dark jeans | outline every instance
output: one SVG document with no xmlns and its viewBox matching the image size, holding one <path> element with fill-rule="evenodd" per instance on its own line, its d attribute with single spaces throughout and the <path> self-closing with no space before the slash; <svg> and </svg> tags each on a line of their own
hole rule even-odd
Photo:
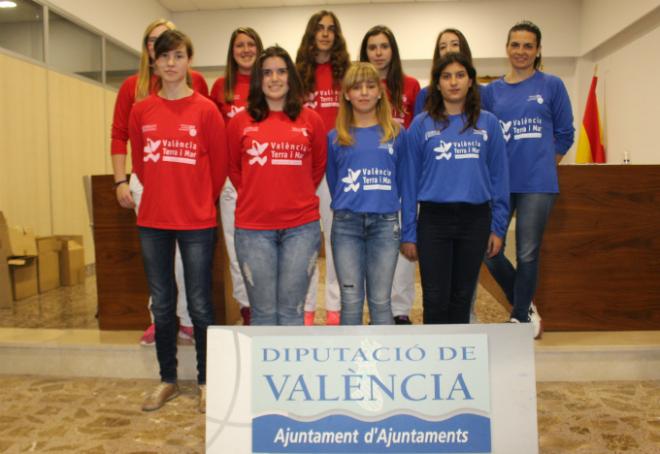
<svg viewBox="0 0 660 454">
<path fill-rule="evenodd" d="M 193 324 L 197 360 L 198 384 L 206 384 L 206 328 L 214 323 L 214 311 L 211 294 L 212 280 L 212 265 L 216 234 L 216 228 L 197 230 L 168 230 L 139 227 L 140 240 L 145 270 L 153 302 L 151 308 L 154 316 L 156 349 L 160 370 L 161 381 L 174 384 L 177 379 L 177 339 L 176 290 L 174 274 L 174 259 L 175 247 L 178 242 L 182 258 L 189 313 Z"/>
<path fill-rule="evenodd" d="M 480 266 L 486 250 L 490 233 L 491 209 L 488 203 L 477 205 L 462 203 L 443 203 L 421 202 L 420 206 L 417 237 L 417 242 L 423 297 L 423 320 L 425 324 L 469 323 L 470 303 L 478 277 Z"/>
<path fill-rule="evenodd" d="M 516 212 L 516 269 L 504 254 L 504 246 L 498 255 L 490 259 L 485 260 L 487 267 L 507 297 L 512 307 L 511 317 L 523 322 L 529 321 L 529 310 L 537 287 L 540 251 L 544 231 L 557 195 L 545 193 L 512 193 L 510 197 L 510 217 Z"/>
</svg>

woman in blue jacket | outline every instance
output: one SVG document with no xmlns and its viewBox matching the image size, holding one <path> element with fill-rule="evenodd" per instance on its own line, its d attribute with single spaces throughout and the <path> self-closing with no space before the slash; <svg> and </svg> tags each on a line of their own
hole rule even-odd
<svg viewBox="0 0 660 454">
<path fill-rule="evenodd" d="M 512 306 L 511 322 L 532 322 L 534 326 L 534 335 L 536 339 L 542 335 L 541 319 L 532 302 L 536 288 L 542 236 L 558 191 L 557 164 L 573 144 L 574 134 L 572 109 L 565 86 L 559 78 L 539 71 L 541 60 L 541 30 L 534 24 L 525 20 L 513 26 L 509 31 L 506 48 L 510 66 L 509 72 L 502 78 L 491 83 L 482 90 L 483 106 L 498 117 L 507 145 L 509 164 L 511 199 L 511 214 L 516 213 L 516 268 L 506 257 L 502 251 L 496 256 L 485 260 L 490 272 L 503 290 Z"/>
</svg>

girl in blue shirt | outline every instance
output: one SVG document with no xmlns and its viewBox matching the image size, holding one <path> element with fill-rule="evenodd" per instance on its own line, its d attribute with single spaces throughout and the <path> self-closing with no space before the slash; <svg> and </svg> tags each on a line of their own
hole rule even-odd
<svg viewBox="0 0 660 454">
<path fill-rule="evenodd" d="M 559 78 L 539 71 L 541 60 L 541 30 L 531 22 L 525 21 L 517 24 L 509 31 L 506 48 L 511 70 L 502 78 L 491 83 L 482 90 L 484 108 L 494 113 L 499 119 L 507 146 L 509 165 L 511 196 L 511 213 L 516 213 L 516 268 L 506 257 L 503 252 L 485 261 L 489 270 L 504 292 L 512 306 L 510 322 L 533 322 L 535 339 L 542 335 L 541 319 L 532 302 L 536 288 L 541 244 L 544 230 L 556 196 L 559 191 L 556 166 L 574 142 L 573 116 L 570 101 L 563 83 Z"/>
<path fill-rule="evenodd" d="M 424 324 L 469 323 L 470 304 L 484 253 L 491 257 L 499 252 L 507 228 L 509 191 L 508 165 L 504 139 L 496 117 L 488 112 L 481 111 L 476 79 L 476 71 L 466 56 L 460 53 L 449 53 L 440 59 L 433 69 L 428 102 L 429 109 L 416 117 L 407 133 L 407 151 L 404 162 L 402 188 L 402 253 L 411 260 L 419 259 L 423 294 Z"/>
<path fill-rule="evenodd" d="M 371 324 L 393 324 L 390 295 L 399 249 L 400 232 L 398 214 L 400 209 L 399 194 L 400 163 L 404 149 L 403 135 L 397 122 L 392 119 L 391 108 L 376 68 L 371 63 L 354 63 L 347 72 L 343 80 L 336 126 L 328 135 L 328 159 L 326 176 L 332 200 L 331 207 L 334 213 L 331 232 L 331 246 L 340 289 L 341 325 L 358 325 L 362 323 L 365 288 Z"/>
<path fill-rule="evenodd" d="M 437 64 L 439 59 L 448 53 L 455 52 L 463 53 L 472 65 L 472 56 L 470 47 L 466 38 L 462 32 L 453 28 L 447 28 L 440 32 L 436 40 L 431 68 L 434 68 Z M 430 87 L 426 85 L 418 94 L 415 101 L 414 112 L 415 116 L 425 110 Z"/>
</svg>

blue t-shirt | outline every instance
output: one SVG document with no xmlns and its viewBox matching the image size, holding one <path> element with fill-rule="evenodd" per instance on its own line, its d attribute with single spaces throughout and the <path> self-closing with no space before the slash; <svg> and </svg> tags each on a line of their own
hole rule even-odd
<svg viewBox="0 0 660 454">
<path fill-rule="evenodd" d="M 509 209 L 509 186 L 508 163 L 505 142 L 496 117 L 483 110 L 477 122 L 477 128 L 469 128 L 464 131 L 465 115 L 453 115 L 448 117 L 449 125 L 438 124 L 426 111 L 415 118 L 407 133 L 407 148 L 404 160 L 402 187 L 402 242 L 416 242 L 417 204 L 420 200 L 438 203 L 456 203 L 461 202 L 475 204 L 490 202 L 492 211 L 491 231 L 500 237 L 504 237 L 507 228 Z"/>
<path fill-rule="evenodd" d="M 326 171 L 327 181 L 332 199 L 331 206 L 332 210 L 347 210 L 360 213 L 391 213 L 400 211 L 400 172 L 399 168 L 405 149 L 405 140 L 403 128 L 395 139 L 381 144 L 382 129 L 378 124 L 372 127 L 351 129 L 355 144 L 348 146 L 343 146 L 338 143 L 336 130 L 332 130 L 328 135 L 328 158 Z"/>
<path fill-rule="evenodd" d="M 519 83 L 509 83 L 502 79 L 496 80 L 482 89 L 482 103 L 485 109 L 495 114 L 499 120 L 507 145 L 511 179 L 510 188 L 512 193 L 559 193 L 559 188 L 556 167 L 555 154 L 564 155 L 574 142 L 573 116 L 570 102 L 564 83 L 557 77 L 538 71 L 531 77 Z"/>
</svg>

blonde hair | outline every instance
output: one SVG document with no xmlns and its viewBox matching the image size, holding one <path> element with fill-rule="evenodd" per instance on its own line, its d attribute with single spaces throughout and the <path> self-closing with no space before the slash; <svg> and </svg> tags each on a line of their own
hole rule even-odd
<svg viewBox="0 0 660 454">
<path fill-rule="evenodd" d="M 358 62 L 352 64 L 346 73 L 341 85 L 341 93 L 339 97 L 339 109 L 336 121 L 337 140 L 340 145 L 347 146 L 354 144 L 354 138 L 351 133 L 351 129 L 354 125 L 354 117 L 352 105 L 346 98 L 349 91 L 352 87 L 363 82 L 374 82 L 379 88 L 380 96 L 376 105 L 376 115 L 377 121 L 382 130 L 383 135 L 381 139 L 381 143 L 387 142 L 395 138 L 400 133 L 400 127 L 398 123 L 392 119 L 392 110 L 386 93 L 378 72 L 374 66 L 370 63 L 364 62 Z"/>
<path fill-rule="evenodd" d="M 153 74 L 153 62 L 152 62 L 148 52 L 147 43 L 150 33 L 156 28 L 160 26 L 164 26 L 170 30 L 173 30 L 177 27 L 170 21 L 162 18 L 154 21 L 148 25 L 144 33 L 142 43 L 142 50 L 137 78 L 135 97 L 136 101 L 138 101 L 146 97 L 150 94 L 151 82 L 151 78 Z"/>
</svg>

